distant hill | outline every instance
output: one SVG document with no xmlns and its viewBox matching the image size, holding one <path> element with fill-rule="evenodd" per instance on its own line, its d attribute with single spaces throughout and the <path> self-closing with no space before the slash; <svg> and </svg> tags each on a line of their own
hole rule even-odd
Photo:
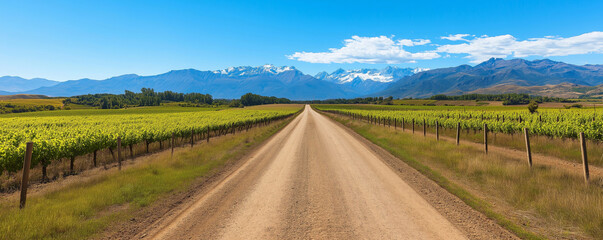
<svg viewBox="0 0 603 240">
<path fill-rule="evenodd" d="M 50 97 L 43 95 L 37 95 L 23 94 L 5 95 L 0 94 L 0 100 L 19 99 L 49 99 Z"/>
<path fill-rule="evenodd" d="M 5 95 L 11 92 L 21 92 L 36 89 L 42 87 L 46 87 L 53 86 L 59 83 L 58 81 L 54 81 L 41 78 L 25 79 L 20 77 L 12 76 L 4 76 L 0 78 L 0 94 Z"/>
<path fill-rule="evenodd" d="M 386 89 L 373 95 L 380 96 L 409 97 L 427 97 L 437 94 L 459 95 L 486 88 L 491 88 L 495 86 L 536 86 L 555 85 L 566 83 L 587 86 L 595 86 L 603 83 L 603 65 L 588 65 L 580 66 L 548 60 L 548 59 L 531 61 L 520 59 L 505 60 L 493 58 L 475 66 L 463 65 L 456 67 L 436 69 L 417 73 L 411 76 L 405 77 L 391 85 Z"/>
</svg>

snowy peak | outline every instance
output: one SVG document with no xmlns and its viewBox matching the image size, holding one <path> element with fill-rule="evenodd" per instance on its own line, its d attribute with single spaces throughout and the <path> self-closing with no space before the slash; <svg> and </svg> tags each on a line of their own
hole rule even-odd
<svg viewBox="0 0 603 240">
<path fill-rule="evenodd" d="M 392 82 L 406 76 L 412 75 L 418 72 L 424 71 L 430 69 L 418 68 L 402 68 L 389 66 L 385 68 L 380 70 L 376 69 L 363 69 L 347 70 L 339 69 L 329 74 L 325 72 L 321 72 L 315 75 L 315 78 L 328 81 L 337 83 L 342 84 L 348 83 L 356 81 L 372 81 L 376 82 L 387 83 Z"/>
<path fill-rule="evenodd" d="M 269 74 L 276 75 L 288 71 L 298 71 L 292 66 L 285 66 L 279 67 L 269 64 L 264 65 L 256 67 L 244 66 L 234 67 L 230 67 L 226 69 L 212 71 L 216 74 L 226 75 L 230 77 L 243 76 L 251 76 L 265 74 Z"/>
</svg>

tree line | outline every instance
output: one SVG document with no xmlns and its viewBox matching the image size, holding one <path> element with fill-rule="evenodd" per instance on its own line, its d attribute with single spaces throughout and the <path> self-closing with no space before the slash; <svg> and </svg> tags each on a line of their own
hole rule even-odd
<svg viewBox="0 0 603 240">
<path fill-rule="evenodd" d="M 288 104 L 293 102 L 286 98 L 279 98 L 272 96 L 265 96 L 249 93 L 244 95 L 239 99 L 214 99 L 210 94 L 194 93 L 179 93 L 171 91 L 157 92 L 149 88 L 142 88 L 140 93 L 136 93 L 131 91 L 126 90 L 124 94 L 91 94 L 81 95 L 67 98 L 62 102 L 67 105 L 72 103 L 91 106 L 103 109 L 117 109 L 127 107 L 150 106 L 158 106 L 165 102 L 181 102 L 180 106 L 189 107 L 198 107 L 210 105 L 227 105 L 231 107 L 238 107 L 269 104 Z"/>
<path fill-rule="evenodd" d="M 210 94 L 192 93 L 179 93 L 170 91 L 156 92 L 152 89 L 148 88 L 142 88 L 140 93 L 136 93 L 131 91 L 126 90 L 124 94 L 93 94 L 81 95 L 67 98 L 62 102 L 65 104 L 70 104 L 70 103 L 86 105 L 96 107 L 103 109 L 115 109 L 127 107 L 148 106 L 159 106 L 163 102 L 183 102 L 204 105 L 211 105 L 213 102 L 213 98 Z"/>
<path fill-rule="evenodd" d="M 268 97 L 250 93 L 248 93 L 240 97 L 240 104 L 244 106 L 262 105 L 265 104 L 290 104 L 292 101 L 286 98 L 279 98 L 272 96 Z"/>
<path fill-rule="evenodd" d="M 0 103 L 0 114 L 11 113 L 31 112 L 40 111 L 49 111 L 59 109 L 59 108 L 52 105 L 24 105 L 9 103 Z"/>
</svg>

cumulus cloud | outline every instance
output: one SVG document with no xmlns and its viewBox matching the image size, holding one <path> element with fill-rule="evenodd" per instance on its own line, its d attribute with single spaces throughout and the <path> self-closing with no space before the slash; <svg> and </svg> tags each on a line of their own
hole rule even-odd
<svg viewBox="0 0 603 240">
<path fill-rule="evenodd" d="M 438 47 L 435 51 L 441 53 L 467 54 L 472 63 L 478 63 L 493 57 L 501 58 L 512 57 L 516 57 L 541 56 L 545 57 L 554 56 L 562 56 L 595 53 L 603 53 L 603 32 L 591 32 L 576 36 L 565 38 L 548 36 L 541 38 L 531 38 L 526 40 L 520 41 L 511 35 L 503 35 L 490 37 L 486 36 L 479 37 L 467 40 L 468 43 L 443 45 Z"/>
<path fill-rule="evenodd" d="M 493 57 L 497 58 L 539 56 L 545 57 L 575 55 L 593 53 L 603 54 L 603 32 L 596 31 L 566 38 L 554 36 L 549 36 L 519 40 L 510 34 L 495 36 L 482 35 L 478 37 L 468 34 L 457 34 L 441 37 L 441 39 L 453 41 L 464 41 L 453 44 L 439 45 L 432 44 L 423 48 L 434 48 L 434 49 L 415 52 L 408 51 L 403 48 L 431 44 L 430 39 L 405 39 L 395 40 L 391 37 L 382 36 L 376 37 L 364 37 L 354 36 L 350 39 L 344 40 L 344 46 L 340 48 L 332 48 L 324 52 L 299 52 L 286 56 L 290 59 L 313 63 L 384 63 L 391 64 L 406 63 L 439 58 L 443 56 L 448 57 L 452 54 L 463 54 L 474 63 L 478 63 Z"/>
<path fill-rule="evenodd" d="M 354 36 L 350 39 L 344 40 L 344 46 L 340 48 L 331 48 L 326 52 L 299 52 L 286 56 L 290 59 L 313 63 L 380 63 L 395 64 L 424 59 L 433 59 L 441 56 L 433 51 L 423 52 L 417 52 L 413 53 L 407 51 L 402 47 L 409 46 L 424 45 L 430 43 L 430 40 L 420 39 L 414 40 L 405 39 L 394 41 L 392 37 L 381 36 L 377 37 L 364 37 Z"/>
<path fill-rule="evenodd" d="M 471 35 L 469 34 L 458 34 L 452 35 L 452 34 L 448 36 L 442 36 L 441 39 L 444 39 L 452 41 L 461 41 L 459 40 L 465 41 L 469 41 L 464 38 Z"/>
</svg>

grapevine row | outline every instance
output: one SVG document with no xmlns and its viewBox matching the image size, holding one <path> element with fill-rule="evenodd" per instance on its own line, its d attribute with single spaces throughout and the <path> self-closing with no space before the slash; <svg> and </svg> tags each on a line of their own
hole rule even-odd
<svg viewBox="0 0 603 240">
<path fill-rule="evenodd" d="M 294 114 L 296 110 L 262 110 L 230 109 L 232 110 L 171 113 L 112 115 L 53 116 L 41 117 L 17 117 L 0 119 L 0 172 L 16 172 L 22 168 L 26 142 L 34 142 L 34 149 L 32 159 L 32 168 L 38 165 L 47 166 L 53 161 L 65 158 L 71 158 L 108 148 L 111 149 L 116 147 L 116 138 L 121 137 L 123 147 L 144 142 L 148 143 L 167 140 L 171 138 L 172 134 L 178 137 L 188 137 L 193 134 L 197 134 L 252 125 L 286 117 Z"/>
<path fill-rule="evenodd" d="M 538 114 L 531 114 L 526 111 L 513 110 L 507 111 L 489 111 L 485 112 L 479 111 L 441 110 L 377 110 L 355 109 L 348 106 L 344 107 L 340 107 L 335 105 L 316 105 L 316 109 L 355 116 L 369 120 L 380 121 L 393 121 L 410 123 L 414 121 L 417 125 L 422 125 L 424 120 L 427 126 L 435 126 L 436 122 L 442 127 L 449 128 L 455 128 L 459 122 L 462 129 L 468 129 L 481 130 L 486 123 L 489 131 L 513 134 L 522 132 L 524 128 L 528 128 L 531 134 L 553 137 L 577 138 L 580 132 L 584 132 L 586 138 L 594 140 L 603 140 L 603 116 L 584 110 L 542 111 Z"/>
</svg>

